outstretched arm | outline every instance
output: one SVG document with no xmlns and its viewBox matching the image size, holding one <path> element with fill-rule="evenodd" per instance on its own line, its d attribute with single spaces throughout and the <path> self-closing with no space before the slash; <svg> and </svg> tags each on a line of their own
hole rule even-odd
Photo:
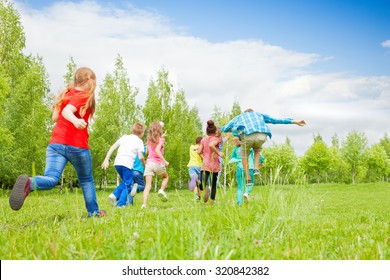
<svg viewBox="0 0 390 280">
<path fill-rule="evenodd" d="M 306 125 L 305 121 L 303 120 L 298 121 L 294 120 L 293 123 L 299 126 L 303 126 Z"/>
<path fill-rule="evenodd" d="M 236 119 L 236 117 L 234 118 L 228 122 L 228 123 L 221 127 L 221 131 L 226 133 L 227 132 L 233 131 L 231 130 L 233 129 Z"/>
<path fill-rule="evenodd" d="M 107 169 L 109 165 L 109 160 L 111 155 L 115 149 L 119 147 L 119 143 L 117 142 L 112 145 L 107 153 L 107 154 L 101 166 L 103 169 Z"/>
</svg>

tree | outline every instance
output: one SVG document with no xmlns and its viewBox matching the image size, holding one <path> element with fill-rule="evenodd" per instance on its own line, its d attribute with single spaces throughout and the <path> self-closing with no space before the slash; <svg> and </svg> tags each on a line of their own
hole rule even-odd
<svg viewBox="0 0 390 280">
<path fill-rule="evenodd" d="M 73 58 L 74 57 L 70 57 L 70 61 L 67 65 L 67 70 L 66 74 L 63 76 L 65 83 L 65 84 L 69 84 L 69 83 L 73 82 L 75 71 L 76 73 L 77 67 L 77 66 Z"/>
<path fill-rule="evenodd" d="M 96 109 L 95 120 L 90 127 L 90 143 L 95 177 L 105 181 L 105 173 L 108 176 L 107 181 L 115 182 L 117 174 L 114 168 L 109 168 L 106 173 L 102 170 L 100 166 L 104 159 L 110 147 L 120 136 L 131 133 L 132 127 L 135 122 L 142 120 L 141 107 L 136 104 L 135 100 L 139 90 L 131 85 L 128 75 L 123 63 L 122 58 L 118 55 L 115 61 L 115 68 L 113 74 L 106 74 L 98 95 Z"/>
<path fill-rule="evenodd" d="M 331 141 L 332 145 L 332 147 L 335 147 L 336 149 L 340 149 L 339 148 L 340 143 L 338 135 L 335 133 L 332 137 Z"/>
<path fill-rule="evenodd" d="M 316 182 L 320 184 L 321 174 L 324 173 L 327 175 L 331 162 L 331 153 L 328 147 L 323 141 L 321 135 L 314 136 L 314 142 L 305 153 L 301 161 L 301 165 L 305 171 L 309 176 L 313 174 L 316 178 Z"/>
<path fill-rule="evenodd" d="M 221 110 L 222 109 L 217 106 L 214 106 L 213 111 L 211 117 L 211 121 L 212 119 L 217 127 L 221 127 L 225 124 L 230 120 L 230 114 Z"/>
<path fill-rule="evenodd" d="M 171 118 L 168 122 L 167 127 L 168 134 L 167 141 L 169 141 L 167 148 L 167 155 L 170 159 L 174 158 L 174 161 L 170 160 L 170 165 L 175 171 L 174 175 L 170 173 L 171 181 L 177 181 L 179 186 L 181 186 L 186 183 L 189 178 L 188 175 L 187 165 L 189 160 L 189 155 L 188 150 L 190 146 L 195 143 L 195 138 L 201 135 L 201 123 L 199 118 L 197 109 L 194 108 L 190 109 L 185 99 L 185 95 L 183 90 L 179 90 L 175 95 L 174 103 L 172 105 L 172 113 Z"/>
<path fill-rule="evenodd" d="M 383 147 L 386 153 L 388 158 L 390 159 L 390 139 L 387 134 L 387 132 L 382 139 L 381 138 L 379 144 Z"/>
<path fill-rule="evenodd" d="M 285 144 L 275 144 L 271 147 L 264 148 L 262 152 L 265 159 L 265 166 L 266 180 L 271 183 L 289 183 L 290 177 L 294 170 L 297 164 L 297 157 L 292 146 Z"/>
<path fill-rule="evenodd" d="M 348 164 L 351 172 L 352 182 L 354 185 L 357 169 L 363 162 L 363 155 L 364 151 L 367 147 L 367 139 L 364 133 L 354 130 L 349 133 L 346 140 L 342 144 L 341 152 L 344 158 Z"/>
<path fill-rule="evenodd" d="M 388 174 L 389 167 L 389 163 L 390 163 L 385 150 L 381 144 L 374 144 L 364 152 L 364 162 L 367 168 L 367 173 L 366 177 L 369 182 L 378 181 L 383 181 L 385 176 Z"/>
<path fill-rule="evenodd" d="M 22 65 L 18 63 L 21 59 L 23 61 L 25 58 L 22 52 L 25 47 L 25 37 L 22 24 L 21 25 L 20 16 L 9 1 L 4 0 L 0 2 L 0 65 L 4 66 L 9 71 L 8 73 L 11 77 L 17 74 Z"/>
<path fill-rule="evenodd" d="M 156 80 L 151 80 L 148 89 L 148 93 L 143 110 L 143 113 L 145 121 L 148 124 L 155 121 L 164 121 L 170 119 L 171 111 L 171 100 L 173 100 L 173 85 L 169 82 L 168 77 L 168 72 L 164 69 L 160 69 L 162 70 L 158 71 Z"/>
<path fill-rule="evenodd" d="M 189 159 L 188 150 L 189 146 L 195 142 L 196 137 L 201 135 L 201 129 L 202 125 L 198 116 L 198 110 L 195 108 L 190 108 L 186 101 L 184 91 L 181 89 L 175 92 L 173 86 L 168 80 L 169 73 L 163 69 L 157 72 L 157 78 L 149 83 L 148 94 L 143 111 L 144 116 L 147 125 L 155 121 L 164 121 L 164 129 L 167 133 L 166 138 L 165 153 L 164 157 L 170 162 L 168 169 L 170 184 L 175 185 L 180 187 L 187 183 L 188 178 L 187 165 Z M 169 170 L 175 170 L 171 173 Z"/>
<path fill-rule="evenodd" d="M 348 165 L 340 150 L 337 146 L 332 146 L 329 148 L 331 159 L 328 174 L 328 181 L 331 182 L 348 183 L 350 180 Z"/>
<path fill-rule="evenodd" d="M 229 118 L 231 119 L 241 114 L 242 113 L 240 104 L 239 103 L 237 100 L 234 100 L 233 104 Z"/>
<path fill-rule="evenodd" d="M 43 172 L 45 160 L 45 150 L 50 133 L 50 115 L 48 91 L 48 81 L 46 71 L 40 58 L 24 54 L 25 38 L 19 15 L 12 5 L 7 1 L 0 1 L 0 113 L 0 141 L 2 145 L 0 152 L 0 184 L 7 187 L 11 185 L 18 174 L 22 173 L 33 174 Z"/>
</svg>

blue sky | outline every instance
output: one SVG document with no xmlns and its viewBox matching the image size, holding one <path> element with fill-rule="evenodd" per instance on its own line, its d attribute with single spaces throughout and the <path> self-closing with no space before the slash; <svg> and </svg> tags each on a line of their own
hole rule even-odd
<svg viewBox="0 0 390 280">
<path fill-rule="evenodd" d="M 185 91 L 189 105 L 198 107 L 203 122 L 210 118 L 215 105 L 223 111 L 230 111 L 233 100 L 238 100 L 243 109 L 249 107 L 275 117 L 288 117 L 307 120 L 308 125 L 304 128 L 272 126 L 274 137 L 268 144 L 281 143 L 289 136 L 298 154 L 302 154 L 312 143 L 314 134 L 320 134 L 328 144 L 335 133 L 342 139 L 354 129 L 365 132 L 371 144 L 378 142 L 386 133 L 390 134 L 387 121 L 390 116 L 390 1 L 371 0 L 337 1 L 282 0 L 234 1 L 230 0 L 170 1 L 147 0 L 119 1 L 39 1 L 21 0 L 16 2 L 26 34 L 26 52 L 40 55 L 44 61 L 54 93 L 62 86 L 62 78 L 71 55 L 78 65 L 87 65 L 94 69 L 101 81 L 107 73 L 112 72 L 116 55 L 121 55 L 134 86 L 139 87 L 139 103 L 144 101 L 149 81 L 161 67 L 167 69 L 176 90 L 181 89 Z"/>
<path fill-rule="evenodd" d="M 136 0 L 132 1 L 95 1 L 101 3 L 124 8 L 130 3 L 136 8 L 143 9 L 161 14 L 180 32 L 215 42 L 227 41 L 241 39 L 255 39 L 296 51 L 320 53 L 324 56 L 335 57 L 315 67 L 318 71 L 325 70 L 344 71 L 356 74 L 373 75 L 390 74 L 390 48 L 383 48 L 380 43 L 390 39 L 390 0 L 324 0 L 320 1 L 304 0 L 252 0 L 248 1 L 232 0 L 212 0 L 185 1 L 175 0 L 166 1 L 156 0 Z M 36 8 L 42 8 L 50 5 L 54 2 L 61 2 L 48 0 L 36 1 L 25 0 L 24 2 Z"/>
<path fill-rule="evenodd" d="M 381 43 L 390 37 L 390 1 L 370 1 L 354 0 L 350 1 L 330 0 L 323 1 L 301 0 L 290 1 L 286 0 L 228 1 L 132 1 L 136 6 L 155 8 L 172 19 L 174 24 L 187 27 L 187 31 L 192 35 L 202 37 L 214 42 L 241 39 L 258 39 L 290 49 L 299 51 L 320 53 L 325 56 L 337 56 L 337 63 L 330 63 L 320 66 L 335 70 L 356 72 L 366 74 L 390 74 L 390 52 L 381 47 Z M 359 55 L 359 60 L 354 58 Z"/>
</svg>

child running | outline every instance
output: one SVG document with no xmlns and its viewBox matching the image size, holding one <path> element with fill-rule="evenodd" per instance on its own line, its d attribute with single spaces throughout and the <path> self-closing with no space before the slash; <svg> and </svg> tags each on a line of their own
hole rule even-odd
<svg viewBox="0 0 390 280">
<path fill-rule="evenodd" d="M 200 183 L 200 176 L 202 163 L 202 159 L 200 155 L 198 153 L 198 148 L 199 148 L 202 137 L 197 137 L 195 143 L 196 141 L 195 145 L 191 145 L 189 151 L 190 160 L 187 166 L 189 169 L 190 181 L 188 186 L 190 191 L 193 191 Z"/>
<path fill-rule="evenodd" d="M 153 176 L 158 175 L 162 177 L 161 187 L 158 193 L 162 200 L 163 201 L 167 201 L 168 197 L 165 191 L 167 187 L 168 181 L 168 174 L 166 168 L 170 163 L 164 159 L 164 150 L 165 140 L 162 128 L 165 124 L 162 122 L 153 122 L 150 126 L 148 133 L 147 140 L 147 159 L 144 173 L 146 184 L 145 189 L 143 195 L 143 202 L 142 209 L 147 208 L 147 204 L 149 193 L 151 189 Z"/>
<path fill-rule="evenodd" d="M 220 139 L 220 141 L 219 148 L 218 148 L 220 152 L 223 150 L 224 145 L 229 139 L 231 135 L 231 133 L 227 133 L 225 137 L 222 137 L 222 132 L 220 128 L 217 128 L 216 137 Z M 222 169 L 223 165 L 223 161 L 222 157 L 217 157 L 219 158 L 220 166 L 220 172 L 218 173 L 217 184 L 218 186 L 221 174 L 223 171 Z"/>
<path fill-rule="evenodd" d="M 203 185 L 206 184 L 204 198 L 204 202 L 207 202 L 209 198 L 209 190 L 207 186 L 207 183 L 211 175 L 211 196 L 210 205 L 213 205 L 216 198 L 218 173 L 219 173 L 221 169 L 220 165 L 219 158 L 223 156 L 223 153 L 219 151 L 220 139 L 216 136 L 217 132 L 217 128 L 212 120 L 208 120 L 207 125 L 206 132 L 207 136 L 203 138 L 200 145 L 198 149 L 198 153 L 203 156 L 203 163 L 200 177 L 201 181 L 198 191 L 198 195 L 201 196 L 201 191 L 203 191 Z"/>
<path fill-rule="evenodd" d="M 122 181 L 108 198 L 111 205 L 121 208 L 124 207 L 128 204 L 128 195 L 133 187 L 135 191 L 132 192 L 133 196 L 135 195 L 137 186 L 133 186 L 133 170 L 134 162 L 137 156 L 141 162 L 145 163 L 143 156 L 144 146 L 142 139 L 141 139 L 144 134 L 145 128 L 142 123 L 135 123 L 132 128 L 132 135 L 125 135 L 119 138 L 110 148 L 101 166 L 103 169 L 107 169 L 109 165 L 109 160 L 111 155 L 115 149 L 119 148 L 114 163 L 114 165 Z"/>
<path fill-rule="evenodd" d="M 245 172 L 246 182 L 247 186 L 253 185 L 253 182 L 249 174 L 248 159 L 249 152 L 252 147 L 254 151 L 255 164 L 254 169 L 254 175 L 260 177 L 259 166 L 260 153 L 263 145 L 267 139 L 272 137 L 272 133 L 267 125 L 268 123 L 275 124 L 295 124 L 299 126 L 303 126 L 307 123 L 303 120 L 298 121 L 290 118 L 282 119 L 274 118 L 266 114 L 259 113 L 250 108 L 248 108 L 241 114 L 235 117 L 221 128 L 222 132 L 232 132 L 233 135 L 240 138 L 241 147 L 241 155 L 243 167 Z"/>
<path fill-rule="evenodd" d="M 137 156 L 134 162 L 133 171 L 133 186 L 131 191 L 129 195 L 128 196 L 128 204 L 133 204 L 133 199 L 136 193 L 140 193 L 140 192 L 144 191 L 145 187 L 144 174 L 145 165 L 145 161 L 143 159 L 142 163 L 137 154 Z M 147 153 L 146 152 L 146 146 L 144 146 L 143 154 Z"/>
<path fill-rule="evenodd" d="M 66 89 L 59 94 L 53 109 L 52 120 L 56 123 L 53 129 L 51 139 L 46 151 L 46 163 L 44 175 L 40 176 L 30 177 L 24 173 L 17 178 L 9 199 L 10 207 L 14 210 L 19 210 L 22 206 L 29 193 L 34 190 L 48 190 L 52 189 L 56 186 L 67 163 L 69 161 L 76 171 L 83 193 L 86 208 L 88 213 L 88 217 L 95 216 L 104 216 L 106 212 L 99 209 L 96 196 L 96 192 L 92 170 L 92 160 L 88 142 L 88 125 L 94 114 L 95 110 L 95 101 L 96 75 L 92 70 L 86 67 L 81 67 L 75 73 L 73 82 L 68 85 Z"/>
<path fill-rule="evenodd" d="M 240 153 L 241 144 L 240 143 L 239 138 L 233 138 L 233 142 L 235 146 L 233 150 L 228 164 L 232 163 L 236 163 L 236 170 L 237 192 L 237 204 L 242 206 L 243 200 L 247 203 L 249 202 L 249 195 L 253 187 L 253 185 L 246 186 L 245 181 L 245 172 L 242 163 L 242 159 Z M 254 152 L 251 148 L 248 159 L 249 169 L 249 173 L 252 180 L 254 181 Z M 264 159 L 262 155 L 260 155 L 260 167 L 264 167 Z"/>
</svg>

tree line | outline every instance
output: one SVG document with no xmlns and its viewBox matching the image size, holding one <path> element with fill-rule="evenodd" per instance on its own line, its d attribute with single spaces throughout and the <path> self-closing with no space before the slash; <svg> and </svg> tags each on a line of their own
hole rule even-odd
<svg viewBox="0 0 390 280">
<path fill-rule="evenodd" d="M 50 83 L 41 57 L 24 54 L 25 37 L 19 14 L 10 2 L 2 0 L 0 6 L 0 185 L 3 189 L 12 187 L 15 179 L 19 174 L 40 175 L 44 173 L 46 148 L 54 125 L 51 120 L 51 109 L 55 94 L 50 94 Z M 90 134 L 90 146 L 93 160 L 95 184 L 100 187 L 106 182 L 115 184 L 117 177 L 114 167 L 105 172 L 99 167 L 111 145 L 122 135 L 130 133 L 132 124 L 140 120 L 147 125 L 154 121 L 163 121 L 167 132 L 165 153 L 169 163 L 170 188 L 185 188 L 189 179 L 187 165 L 189 158 L 189 146 L 194 143 L 196 137 L 204 135 L 198 109 L 188 105 L 184 89 L 175 89 L 169 80 L 169 71 L 163 68 L 157 71 L 155 77 L 150 80 L 145 103 L 141 105 L 135 102 L 140 90 L 132 84 L 124 65 L 122 57 L 118 54 L 115 60 L 115 68 L 113 73 L 107 73 L 102 82 L 97 88 L 97 105 L 95 117 L 89 126 Z M 386 133 L 379 143 L 368 147 L 365 132 L 351 131 L 345 140 L 334 135 L 331 146 L 327 146 L 320 135 L 313 135 L 313 143 L 302 157 L 297 157 L 288 137 L 284 144 L 275 144 L 270 147 L 264 147 L 265 166 L 262 170 L 264 184 L 277 183 L 286 184 L 332 182 L 345 183 L 383 181 L 388 181 L 390 170 L 390 140 Z M 227 164 L 233 145 L 229 142 L 224 145 L 223 170 L 220 179 L 220 185 L 227 187 L 234 184 L 234 166 Z M 210 118 L 220 127 L 233 117 L 241 113 L 239 102 L 235 101 L 228 112 L 215 107 Z M 71 81 L 77 65 L 72 56 L 64 71 L 64 86 Z M 65 182 L 75 177 L 75 173 L 69 165 L 64 172 Z"/>
</svg>

